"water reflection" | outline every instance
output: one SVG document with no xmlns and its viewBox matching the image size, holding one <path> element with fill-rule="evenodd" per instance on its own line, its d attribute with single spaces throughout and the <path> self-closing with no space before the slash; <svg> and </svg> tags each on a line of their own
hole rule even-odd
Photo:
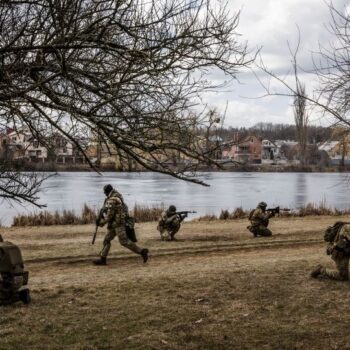
<svg viewBox="0 0 350 350">
<path fill-rule="evenodd" d="M 295 196 L 295 203 L 296 207 L 299 207 L 305 204 L 306 203 L 307 193 L 307 182 L 306 178 L 305 173 L 297 173 L 296 176 Z"/>
</svg>

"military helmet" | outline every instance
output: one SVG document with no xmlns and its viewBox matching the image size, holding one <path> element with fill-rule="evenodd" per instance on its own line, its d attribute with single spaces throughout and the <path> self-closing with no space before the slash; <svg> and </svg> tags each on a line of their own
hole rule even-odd
<svg viewBox="0 0 350 350">
<path fill-rule="evenodd" d="M 267 203 L 265 202 L 260 202 L 258 205 L 258 207 L 262 208 L 266 208 L 267 207 Z"/>
<path fill-rule="evenodd" d="M 104 186 L 103 190 L 106 195 L 108 195 L 113 189 L 112 185 L 108 184 Z"/>
<path fill-rule="evenodd" d="M 168 209 L 169 212 L 176 212 L 176 207 L 174 205 L 170 205 Z"/>
</svg>

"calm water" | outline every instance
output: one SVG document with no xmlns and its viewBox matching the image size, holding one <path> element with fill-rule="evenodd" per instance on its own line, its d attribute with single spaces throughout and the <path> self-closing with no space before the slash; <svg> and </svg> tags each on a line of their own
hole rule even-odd
<svg viewBox="0 0 350 350">
<path fill-rule="evenodd" d="M 319 203 L 325 200 L 327 205 L 342 209 L 350 207 L 350 183 L 348 174 L 330 173 L 205 173 L 198 175 L 208 183 L 211 187 L 206 187 L 182 181 L 158 173 L 105 173 L 101 175 L 83 172 L 81 173 L 59 173 L 46 181 L 41 192 L 41 202 L 47 204 L 47 210 L 51 211 L 67 209 L 72 209 L 79 212 L 85 202 L 92 207 L 99 208 L 103 202 L 104 196 L 102 189 L 105 184 L 110 183 L 122 192 L 127 203 L 131 207 L 135 204 L 158 205 L 162 203 L 167 206 L 172 203 L 177 206 L 179 210 L 194 210 L 198 212 L 197 216 L 202 214 L 219 213 L 221 209 L 232 209 L 241 206 L 245 209 L 254 208 L 259 201 L 266 201 L 269 207 L 279 205 L 283 207 L 296 208 L 310 202 Z M 2 225 L 10 225 L 14 216 L 20 213 L 26 214 L 40 211 L 30 205 L 25 206 L 13 205 L 3 202 L 1 205 L 0 218 Z"/>
</svg>

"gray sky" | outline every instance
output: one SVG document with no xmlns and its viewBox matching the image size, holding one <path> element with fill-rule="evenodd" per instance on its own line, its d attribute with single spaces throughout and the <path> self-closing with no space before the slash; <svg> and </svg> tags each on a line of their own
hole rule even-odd
<svg viewBox="0 0 350 350">
<path fill-rule="evenodd" d="M 319 0 L 229 0 L 229 5 L 233 12 L 241 9 L 240 23 L 238 29 L 243 39 L 247 40 L 251 50 L 261 46 L 261 55 L 265 64 L 270 69 L 285 75 L 291 68 L 291 57 L 288 50 L 287 40 L 294 49 L 298 41 L 298 32 L 297 25 L 300 29 L 301 40 L 298 58 L 298 63 L 307 70 L 311 70 L 312 66 L 311 54 L 318 51 L 319 44 L 326 47 L 332 38 L 327 29 L 331 17 L 326 2 Z M 218 111 L 223 113 L 227 102 L 226 126 L 244 126 L 249 127 L 259 122 L 288 123 L 294 123 L 293 112 L 291 106 L 292 100 L 288 98 L 270 96 L 263 99 L 253 99 L 264 93 L 254 75 L 250 73 L 241 73 L 239 77 L 240 83 L 234 83 L 224 92 L 207 94 L 205 98 L 209 105 L 217 107 Z M 313 74 L 302 73 L 300 77 L 309 92 L 316 83 Z M 322 118 L 315 114 L 311 116 L 311 123 L 318 125 L 326 125 L 331 123 L 332 119 Z M 350 2 L 342 0 L 332 0 L 335 7 L 342 10 L 349 6 Z M 278 89 L 277 82 L 270 83 Z"/>
</svg>

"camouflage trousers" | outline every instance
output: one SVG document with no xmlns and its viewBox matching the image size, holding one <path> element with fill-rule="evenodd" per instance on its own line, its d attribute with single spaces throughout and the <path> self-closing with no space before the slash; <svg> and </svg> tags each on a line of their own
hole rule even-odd
<svg viewBox="0 0 350 350">
<path fill-rule="evenodd" d="M 347 257 L 342 254 L 339 254 L 334 256 L 332 254 L 332 259 L 334 260 L 337 269 L 331 269 L 323 267 L 322 267 L 321 271 L 321 275 L 335 280 L 349 280 L 349 257 Z"/>
<path fill-rule="evenodd" d="M 256 226 L 251 225 L 247 227 L 247 228 L 250 232 L 254 234 L 255 238 L 257 236 L 271 236 L 272 234 L 271 230 L 270 230 L 265 226 L 262 225 Z"/>
<path fill-rule="evenodd" d="M 110 249 L 111 247 L 111 241 L 117 236 L 120 244 L 125 247 L 134 252 L 138 254 L 141 254 L 142 248 L 138 247 L 136 243 L 132 242 L 127 236 L 125 226 L 117 226 L 115 227 L 108 227 L 107 229 L 107 233 L 104 239 L 103 243 L 103 247 L 100 253 L 101 258 L 102 257 L 107 257 Z"/>
<path fill-rule="evenodd" d="M 161 240 L 165 241 L 169 241 L 174 240 L 174 237 L 175 235 L 179 230 L 181 226 L 179 223 L 178 224 L 174 224 L 166 226 L 166 225 L 159 224 L 157 228 L 160 233 L 161 239 Z"/>
</svg>

